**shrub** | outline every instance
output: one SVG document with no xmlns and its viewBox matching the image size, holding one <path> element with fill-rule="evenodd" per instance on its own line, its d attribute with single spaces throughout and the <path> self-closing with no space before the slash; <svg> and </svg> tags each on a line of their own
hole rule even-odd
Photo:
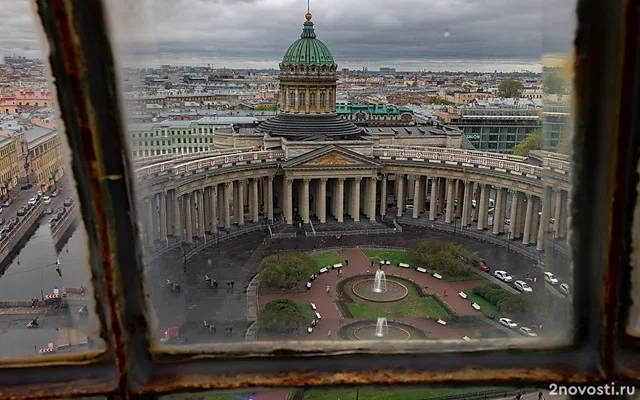
<svg viewBox="0 0 640 400">
<path fill-rule="evenodd" d="M 261 270 L 260 281 L 267 287 L 273 289 L 293 289 L 305 283 L 314 272 L 316 268 L 316 261 L 312 258 L 302 253 L 294 252 L 282 252 L 264 258 L 261 263 Z"/>
<path fill-rule="evenodd" d="M 289 299 L 277 299 L 267 303 L 259 315 L 258 322 L 260 329 L 270 333 L 287 335 L 296 333 L 310 324 L 311 320 L 305 313 L 301 311 L 300 307 L 306 305 L 300 305 Z"/>
<path fill-rule="evenodd" d="M 410 258 L 414 259 L 419 263 L 429 266 L 438 272 L 444 275 L 454 277 L 463 277 L 471 275 L 474 271 L 473 268 L 479 265 L 481 260 L 479 256 L 463 247 L 449 243 L 441 242 L 423 242 L 414 247 L 409 253 Z"/>
</svg>

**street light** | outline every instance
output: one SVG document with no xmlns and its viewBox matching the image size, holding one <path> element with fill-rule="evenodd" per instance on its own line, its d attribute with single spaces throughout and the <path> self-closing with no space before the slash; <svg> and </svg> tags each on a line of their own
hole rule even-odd
<svg viewBox="0 0 640 400">
<path fill-rule="evenodd" d="M 507 233 L 507 251 L 509 254 L 510 240 L 511 236 L 511 232 L 509 230 Z"/>
</svg>

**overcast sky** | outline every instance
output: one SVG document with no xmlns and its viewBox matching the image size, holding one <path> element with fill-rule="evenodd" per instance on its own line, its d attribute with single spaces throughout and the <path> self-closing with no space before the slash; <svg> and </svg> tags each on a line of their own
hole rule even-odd
<svg viewBox="0 0 640 400">
<path fill-rule="evenodd" d="M 330 49 L 339 67 L 376 69 L 382 66 L 412 69 L 452 70 L 497 69 L 504 70 L 535 69 L 544 53 L 569 53 L 574 26 L 574 0 L 311 0 L 311 9 L 317 35 Z M 114 22 L 114 29 L 123 63 L 140 65 L 177 64 L 201 65 L 210 63 L 217 67 L 276 67 L 289 45 L 299 37 L 306 10 L 306 0 L 106 0 Z M 29 0 L 1 0 L 3 21 L 0 25 L 0 55 L 14 54 L 37 55 L 40 51 L 38 29 L 30 12 Z"/>
</svg>

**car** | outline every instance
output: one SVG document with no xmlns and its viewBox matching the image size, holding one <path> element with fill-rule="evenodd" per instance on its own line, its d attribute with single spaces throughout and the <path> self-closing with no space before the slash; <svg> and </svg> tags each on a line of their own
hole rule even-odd
<svg viewBox="0 0 640 400">
<path fill-rule="evenodd" d="M 52 200 L 50 196 L 44 196 L 43 199 L 44 204 L 50 204 Z"/>
<path fill-rule="evenodd" d="M 552 285 L 556 285 L 559 283 L 558 279 L 554 277 L 553 273 L 546 271 L 544 273 L 544 277 L 546 282 Z"/>
<path fill-rule="evenodd" d="M 560 291 L 565 294 L 568 295 L 570 294 L 569 285 L 567 283 L 563 283 L 559 285 Z"/>
<path fill-rule="evenodd" d="M 62 207 L 58 209 L 57 212 L 61 215 L 65 214 L 67 210 L 65 209 L 67 208 Z"/>
<path fill-rule="evenodd" d="M 531 328 L 525 327 L 520 327 L 518 332 L 524 336 L 532 337 L 536 337 L 538 336 Z"/>
<path fill-rule="evenodd" d="M 513 279 L 506 271 L 502 270 L 497 270 L 495 271 L 494 272 L 494 277 L 503 281 L 504 282 L 511 282 Z"/>
<path fill-rule="evenodd" d="M 500 324 L 506 327 L 514 329 L 518 327 L 518 325 L 509 318 L 500 318 L 499 321 Z"/>
<path fill-rule="evenodd" d="M 47 213 L 48 215 L 53 213 L 53 209 L 51 208 L 47 208 L 45 211 L 46 215 Z"/>
<path fill-rule="evenodd" d="M 34 206 L 37 202 L 37 198 L 35 197 L 31 197 L 28 202 L 28 203 L 30 206 Z"/>
<path fill-rule="evenodd" d="M 59 193 L 57 189 L 55 190 L 52 192 L 51 192 L 50 196 L 53 197 L 57 197 Z"/>
<path fill-rule="evenodd" d="M 522 292 L 531 292 L 533 291 L 531 287 L 525 282 L 521 280 L 516 280 L 513 285 L 516 289 Z"/>
<path fill-rule="evenodd" d="M 9 232 L 10 232 L 14 229 L 14 225 L 10 224 L 6 224 L 3 228 L 4 231 L 8 233 Z"/>
<path fill-rule="evenodd" d="M 66 198 L 64 202 L 64 206 L 67 207 L 71 206 L 73 204 L 73 200 L 70 196 L 69 198 Z"/>
<path fill-rule="evenodd" d="M 40 197 L 44 194 L 43 193 L 41 190 L 37 192 L 37 196 Z"/>
<path fill-rule="evenodd" d="M 20 219 L 18 217 L 14 217 L 12 218 L 7 222 L 15 226 L 16 225 L 17 225 Z"/>
<path fill-rule="evenodd" d="M 483 260 L 481 260 L 480 264 L 480 268 L 485 272 L 490 272 L 490 268 L 489 264 L 485 263 L 487 262 Z"/>
<path fill-rule="evenodd" d="M 18 216 L 22 216 L 26 215 L 27 211 L 27 209 L 23 206 L 18 209 L 17 214 Z"/>
<path fill-rule="evenodd" d="M 0 217 L 0 225 L 5 224 L 5 219 L 4 217 Z"/>
<path fill-rule="evenodd" d="M 12 204 L 12 200 L 11 199 L 7 199 L 3 204 L 2 202 L 2 207 L 7 207 L 11 205 Z"/>
<path fill-rule="evenodd" d="M 27 185 L 23 185 L 21 186 L 21 190 L 30 190 L 32 187 L 32 185 L 28 184 Z"/>
</svg>

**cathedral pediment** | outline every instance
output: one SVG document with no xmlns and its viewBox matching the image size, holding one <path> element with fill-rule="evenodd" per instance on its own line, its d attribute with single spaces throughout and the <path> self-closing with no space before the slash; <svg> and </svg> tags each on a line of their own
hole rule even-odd
<svg viewBox="0 0 640 400">
<path fill-rule="evenodd" d="M 355 152 L 334 145 L 330 145 L 299 156 L 283 164 L 283 168 L 288 169 L 304 169 L 358 167 L 378 167 L 379 165 L 375 161 Z"/>
</svg>

